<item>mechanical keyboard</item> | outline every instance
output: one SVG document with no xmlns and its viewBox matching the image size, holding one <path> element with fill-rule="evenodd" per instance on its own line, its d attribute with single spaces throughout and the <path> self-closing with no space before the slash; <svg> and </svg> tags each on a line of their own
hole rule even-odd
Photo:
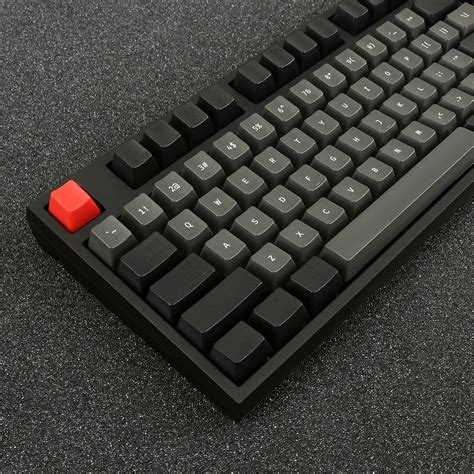
<svg viewBox="0 0 474 474">
<path fill-rule="evenodd" d="M 347 0 L 311 20 L 169 114 L 152 123 L 101 158 L 95 160 L 60 187 L 41 196 L 27 208 L 27 220 L 40 245 L 230 416 L 238 421 L 272 389 L 326 334 L 384 279 L 432 227 L 473 195 L 474 129 L 474 6 L 454 0 Z"/>
</svg>

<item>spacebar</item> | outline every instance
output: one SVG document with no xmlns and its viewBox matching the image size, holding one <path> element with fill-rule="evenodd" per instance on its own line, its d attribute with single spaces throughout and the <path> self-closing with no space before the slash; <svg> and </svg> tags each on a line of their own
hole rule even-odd
<svg viewBox="0 0 474 474">
<path fill-rule="evenodd" d="M 373 203 L 328 242 L 322 250 L 321 257 L 337 268 L 345 281 L 352 279 L 400 233 L 469 168 L 474 163 L 474 133 L 464 128 L 458 128 Z"/>
</svg>

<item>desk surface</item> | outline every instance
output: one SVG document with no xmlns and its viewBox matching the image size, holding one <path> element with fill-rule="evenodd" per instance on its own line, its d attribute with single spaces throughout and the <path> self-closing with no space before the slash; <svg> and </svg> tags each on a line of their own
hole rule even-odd
<svg viewBox="0 0 474 474">
<path fill-rule="evenodd" d="M 98 469 L 261 469 L 388 470 L 439 469 L 469 470 L 469 439 L 470 309 L 469 284 L 470 206 L 463 207 L 423 244 L 408 262 L 280 385 L 265 402 L 239 424 L 230 421 L 184 379 L 36 245 L 24 219 L 26 204 L 46 189 L 59 186 L 68 176 L 142 126 L 180 103 L 294 27 L 324 5 L 323 1 L 293 0 L 181 2 L 177 0 L 94 2 L 2 2 L 3 58 L 3 129 L 1 226 L 2 242 L 2 318 L 4 434 L 0 469 L 56 468 L 73 470 Z"/>
</svg>

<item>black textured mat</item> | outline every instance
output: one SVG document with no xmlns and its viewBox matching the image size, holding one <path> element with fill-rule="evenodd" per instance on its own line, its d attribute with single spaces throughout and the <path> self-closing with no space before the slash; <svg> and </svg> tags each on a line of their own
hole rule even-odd
<svg viewBox="0 0 474 474">
<path fill-rule="evenodd" d="M 228 419 L 176 371 L 127 328 L 37 246 L 24 220 L 26 204 L 45 189 L 59 186 L 69 175 L 147 123 L 175 106 L 277 38 L 289 32 L 310 14 L 325 6 L 323 1 L 286 0 L 262 1 L 99 1 L 16 2 L 0 1 L 2 65 L 1 112 L 2 143 L 1 170 L 2 300 L 1 304 L 2 390 L 0 470 L 154 470 L 298 469 L 399 471 L 420 469 L 466 471 L 470 470 L 470 378 L 472 374 L 470 274 L 471 205 L 464 206 L 414 254 L 389 282 L 360 308 L 260 406 L 238 425 Z"/>
</svg>

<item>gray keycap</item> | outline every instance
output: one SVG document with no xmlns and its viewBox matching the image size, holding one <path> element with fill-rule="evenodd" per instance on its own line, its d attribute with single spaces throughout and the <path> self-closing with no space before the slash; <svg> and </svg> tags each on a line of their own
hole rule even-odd
<svg viewBox="0 0 474 474">
<path fill-rule="evenodd" d="M 198 194 L 202 195 L 214 187 L 222 184 L 225 178 L 225 174 L 223 169 L 220 164 L 210 157 L 207 153 L 201 151 L 185 162 L 181 174 L 194 188 Z"/>
<path fill-rule="evenodd" d="M 332 185 L 336 184 L 346 176 L 351 175 L 354 169 L 354 165 L 349 155 L 330 145 L 317 154 L 311 164 L 311 166 L 321 172 L 328 180 Z"/>
<path fill-rule="evenodd" d="M 412 11 L 411 9 L 406 8 L 397 13 L 394 17 L 394 23 L 401 28 L 406 32 L 409 39 L 412 40 L 420 34 L 425 32 L 425 23 L 423 18 L 419 15 Z"/>
<path fill-rule="evenodd" d="M 398 92 L 405 83 L 405 79 L 403 73 L 391 65 L 385 62 L 384 62 L 378 66 L 370 72 L 369 78 L 383 88 L 387 97 L 388 97 L 397 92 Z"/>
<path fill-rule="evenodd" d="M 413 40 L 410 44 L 409 48 L 416 54 L 423 58 L 425 65 L 429 65 L 437 61 L 441 56 L 443 52 L 441 44 L 436 41 L 428 36 L 423 34 Z"/>
<path fill-rule="evenodd" d="M 419 119 L 419 122 L 433 129 L 437 132 L 438 137 L 441 141 L 448 135 L 453 132 L 457 125 L 456 113 L 453 112 L 436 104 L 434 104 L 423 113 Z"/>
<path fill-rule="evenodd" d="M 224 185 L 224 191 L 234 198 L 242 209 L 246 209 L 253 205 L 257 206 L 261 199 L 268 191 L 268 187 L 262 178 L 245 166 L 244 166 L 228 177 Z"/>
<path fill-rule="evenodd" d="M 439 103 L 441 106 L 453 111 L 457 116 L 459 122 L 462 123 L 471 115 L 473 114 L 474 105 L 473 103 L 474 97 L 458 89 L 452 89 L 442 97 Z"/>
<path fill-rule="evenodd" d="M 464 37 L 468 35 L 474 31 L 474 7 L 466 2 L 459 7 L 454 11 L 449 14 L 446 19 L 447 23 L 448 23 L 458 29 L 461 33 L 462 37 Z"/>
<path fill-rule="evenodd" d="M 305 164 L 294 172 L 287 180 L 286 187 L 295 193 L 300 196 L 306 206 L 310 206 L 318 199 L 324 196 L 329 192 L 330 186 L 326 176 L 316 170 L 312 167 Z"/>
<path fill-rule="evenodd" d="M 406 33 L 400 28 L 391 22 L 387 21 L 378 27 L 375 31 L 374 35 L 382 42 L 386 45 L 388 49 L 390 54 L 393 54 L 401 48 L 407 44 L 408 40 Z"/>
<path fill-rule="evenodd" d="M 312 83 L 305 79 L 304 79 L 289 89 L 288 99 L 297 106 L 305 117 L 324 107 L 326 100 L 322 91 Z"/>
<path fill-rule="evenodd" d="M 273 219 L 280 228 L 286 227 L 291 221 L 301 216 L 305 210 L 304 204 L 300 197 L 288 189 L 281 185 L 278 185 L 266 195 L 263 197 L 259 207 L 262 211 Z"/>
<path fill-rule="evenodd" d="M 155 183 L 152 192 L 152 197 L 164 210 L 168 217 L 173 217 L 186 208 L 192 208 L 197 199 L 197 194 L 190 184 L 183 178 L 173 171 Z"/>
<path fill-rule="evenodd" d="M 250 257 L 251 254 L 246 244 L 236 237 L 226 229 L 223 229 L 205 243 L 201 252 L 201 256 L 217 269 L 221 276 L 226 276 L 238 267 L 245 265 Z"/>
<path fill-rule="evenodd" d="M 458 30 L 452 26 L 442 21 L 438 21 L 435 25 L 431 26 L 427 33 L 431 37 L 442 45 L 444 52 L 454 47 L 456 47 L 460 40 L 460 35 Z"/>
<path fill-rule="evenodd" d="M 364 37 L 357 41 L 355 46 L 356 52 L 360 54 L 367 61 L 368 65 L 372 68 L 376 66 L 387 59 L 389 55 L 387 47 L 381 42 L 377 39 L 371 35 L 365 35 Z"/>
<path fill-rule="evenodd" d="M 277 150 L 279 151 L 289 158 L 295 167 L 297 168 L 304 164 L 310 162 L 318 150 L 315 140 L 300 130 L 296 128 L 285 135 L 281 137 L 277 146 Z"/>
<path fill-rule="evenodd" d="M 277 247 L 271 243 L 267 243 L 251 257 L 246 267 L 246 269 L 262 280 L 268 289 L 272 290 L 285 284 L 292 273 L 297 269 L 296 265 L 290 255 Z"/>
<path fill-rule="evenodd" d="M 358 54 L 351 49 L 347 49 L 338 54 L 335 58 L 335 65 L 346 77 L 349 82 L 352 83 L 364 76 L 368 73 L 368 65 L 366 60 Z"/>
<path fill-rule="evenodd" d="M 233 221 L 242 211 L 236 201 L 222 190 L 222 189 L 215 187 L 199 199 L 196 205 L 194 212 L 209 225 L 213 232 L 216 232 L 225 227 L 230 227 Z"/>
<path fill-rule="evenodd" d="M 207 224 L 189 209 L 185 209 L 179 214 L 168 222 L 164 232 L 164 236 L 174 243 L 178 250 L 184 255 L 192 253 L 199 253 L 202 247 L 207 240 L 211 238 L 213 234 Z"/>
<path fill-rule="evenodd" d="M 327 241 L 339 232 L 349 221 L 345 209 L 326 198 L 320 198 L 314 205 L 308 208 L 302 219 L 303 221 L 318 231 L 324 240 Z"/>
<path fill-rule="evenodd" d="M 347 80 L 344 75 L 329 64 L 325 64 L 315 71 L 314 71 L 311 79 L 323 92 L 326 98 L 330 100 L 340 93 L 345 91 L 348 87 Z"/>
<path fill-rule="evenodd" d="M 258 153 L 262 151 L 266 148 L 276 143 L 278 136 L 275 127 L 258 114 L 254 113 L 239 124 L 237 135 L 243 139 L 250 146 L 254 153 Z"/>
<path fill-rule="evenodd" d="M 278 234 L 275 244 L 282 249 L 290 254 L 298 267 L 303 265 L 308 260 L 312 257 L 318 254 L 323 245 L 323 241 L 318 231 L 314 229 L 300 220 L 296 219 Z"/>
<path fill-rule="evenodd" d="M 474 68 L 474 61 L 471 57 L 464 53 L 455 49 L 451 49 L 440 58 L 439 63 L 450 69 L 456 73 L 458 80 L 461 80 L 469 74 Z"/>
<path fill-rule="evenodd" d="M 345 209 L 346 212 L 350 219 L 354 218 L 372 202 L 372 196 L 368 187 L 361 183 L 350 177 L 346 177 L 332 189 L 328 196 L 330 200 L 336 203 Z"/>
<path fill-rule="evenodd" d="M 437 142 L 436 132 L 431 128 L 424 125 L 417 121 L 414 121 L 402 130 L 398 138 L 402 141 L 415 148 L 418 159 L 423 157 L 436 146 Z"/>
<path fill-rule="evenodd" d="M 383 103 L 380 109 L 383 113 L 393 118 L 398 124 L 399 128 L 403 128 L 418 117 L 419 113 L 417 104 L 411 100 L 397 93 L 393 95 Z"/>
<path fill-rule="evenodd" d="M 131 230 L 135 237 L 140 240 L 144 239 L 154 231 L 162 232 L 167 222 L 167 218 L 162 208 L 148 196 L 142 192 L 135 199 L 124 205 L 121 216 L 121 220 L 126 227 Z"/>
<path fill-rule="evenodd" d="M 294 171 L 294 167 L 289 159 L 273 147 L 269 147 L 265 150 L 256 156 L 252 162 L 251 167 L 252 170 L 262 177 L 266 184 L 271 188 L 275 187 L 278 184 L 284 183 L 290 174 Z"/>
<path fill-rule="evenodd" d="M 474 133 L 464 128 L 458 128 L 434 150 L 396 183 L 329 242 L 323 248 L 321 257 L 337 268 L 346 282 L 355 276 L 393 240 L 394 236 L 398 235 L 471 166 L 474 154 Z"/>
<path fill-rule="evenodd" d="M 358 81 L 349 88 L 348 94 L 351 98 L 360 103 L 366 112 L 369 112 L 374 109 L 379 107 L 382 103 L 385 97 L 383 89 L 372 81 L 365 77 Z"/>
<path fill-rule="evenodd" d="M 432 63 L 428 68 L 424 70 L 420 78 L 437 88 L 439 94 L 441 95 L 445 93 L 449 90 L 456 85 L 457 81 L 455 73 L 447 68 L 443 66 L 438 63 Z"/>
<path fill-rule="evenodd" d="M 126 228 L 115 216 L 109 216 L 92 228 L 89 236 L 88 247 L 107 265 L 112 268 L 115 268 L 121 256 L 137 244 L 137 241 L 128 228 Z"/>
<path fill-rule="evenodd" d="M 416 164 L 417 160 L 416 152 L 414 148 L 404 143 L 397 139 L 392 139 L 378 151 L 377 156 L 378 159 L 392 167 L 398 179 L 412 167 Z"/>
<path fill-rule="evenodd" d="M 276 129 L 279 134 L 284 134 L 289 132 L 293 128 L 299 126 L 302 121 L 302 117 L 299 109 L 285 98 L 281 96 L 278 96 L 270 102 L 265 105 L 264 112 L 264 116 Z"/>
<path fill-rule="evenodd" d="M 458 84 L 458 89 L 472 96 L 474 96 L 474 73 L 471 73 Z"/>
<path fill-rule="evenodd" d="M 230 174 L 242 166 L 248 165 L 252 159 L 253 155 L 248 144 L 231 132 L 227 132 L 212 144 L 211 156 L 219 162 L 227 174 Z"/>
<path fill-rule="evenodd" d="M 334 142 L 342 132 L 342 128 L 338 121 L 333 118 L 326 113 L 320 110 L 318 110 L 304 121 L 302 128 L 302 130 L 316 140 L 319 149 L 322 149 L 326 146 Z"/>
<path fill-rule="evenodd" d="M 392 138 L 396 137 L 398 133 L 398 127 L 395 120 L 387 115 L 375 109 L 362 119 L 359 125 L 359 129 L 360 129 L 369 135 L 373 137 L 378 147 L 382 146 Z"/>
<path fill-rule="evenodd" d="M 336 147 L 348 154 L 356 165 L 360 164 L 375 153 L 376 149 L 376 144 L 374 138 L 361 130 L 353 127 L 340 136 L 336 143 Z"/>
<path fill-rule="evenodd" d="M 239 216 L 235 220 L 231 228 L 231 232 L 247 244 L 247 245 L 253 253 L 263 246 L 266 242 L 274 240 L 274 239 L 278 233 L 278 228 L 275 222 L 271 218 L 255 207 L 252 206 Z"/>
<path fill-rule="evenodd" d="M 404 74 L 407 81 L 409 81 L 420 74 L 424 68 L 424 63 L 422 58 L 418 55 L 414 53 L 406 48 L 403 48 L 390 57 L 389 63 L 393 66 L 400 70 Z"/>
<path fill-rule="evenodd" d="M 419 78 L 414 78 L 407 84 L 403 88 L 401 94 L 406 97 L 417 103 L 418 107 L 421 111 L 425 110 L 434 103 L 437 102 L 439 96 L 436 88 L 435 87 Z"/>
<path fill-rule="evenodd" d="M 370 157 L 361 165 L 355 170 L 353 177 L 359 182 L 368 186 L 373 197 L 377 198 L 391 186 L 396 180 L 395 174 L 392 168 L 388 165 L 372 157 Z"/>
<path fill-rule="evenodd" d="M 357 124 L 363 116 L 364 112 L 362 106 L 344 93 L 341 93 L 329 102 L 324 110 L 339 122 L 344 130 Z"/>
</svg>

